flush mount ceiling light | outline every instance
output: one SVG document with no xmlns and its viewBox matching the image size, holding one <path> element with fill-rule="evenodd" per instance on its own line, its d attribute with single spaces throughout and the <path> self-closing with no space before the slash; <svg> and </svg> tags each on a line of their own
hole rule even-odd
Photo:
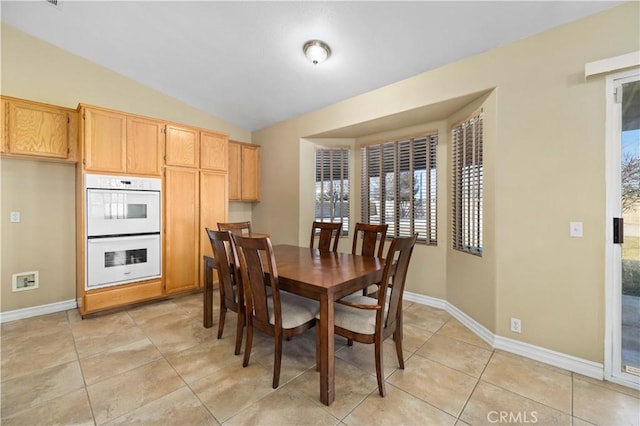
<svg viewBox="0 0 640 426">
<path fill-rule="evenodd" d="M 322 41 L 318 40 L 310 40 L 303 45 L 303 51 L 306 57 L 314 64 L 319 64 L 323 62 L 328 59 L 331 54 L 331 49 L 327 44 Z"/>
</svg>

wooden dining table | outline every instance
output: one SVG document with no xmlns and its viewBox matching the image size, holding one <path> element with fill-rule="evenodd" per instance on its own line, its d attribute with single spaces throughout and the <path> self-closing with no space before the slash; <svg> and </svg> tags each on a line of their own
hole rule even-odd
<svg viewBox="0 0 640 426">
<path fill-rule="evenodd" d="M 315 249 L 290 245 L 277 245 L 273 247 L 279 279 L 280 288 L 289 292 L 320 301 L 320 320 L 316 331 L 320 337 L 320 401 L 329 406 L 335 398 L 334 302 L 339 299 L 380 281 L 384 264 L 381 259 L 337 252 L 321 252 Z M 205 260 L 205 268 L 210 268 L 205 273 L 204 306 L 204 327 L 211 327 L 213 323 L 212 315 L 213 287 L 211 268 L 215 266 L 215 261 Z"/>
</svg>

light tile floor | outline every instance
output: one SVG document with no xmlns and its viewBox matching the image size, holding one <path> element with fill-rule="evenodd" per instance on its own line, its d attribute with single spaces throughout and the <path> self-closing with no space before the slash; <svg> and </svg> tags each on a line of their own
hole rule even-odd
<svg viewBox="0 0 640 426">
<path fill-rule="evenodd" d="M 202 328 L 201 294 L 195 294 L 82 319 L 75 310 L 6 323 L 1 326 L 1 425 L 105 424 L 224 425 L 250 424 L 405 425 L 577 424 L 619 425 L 640 424 L 640 392 L 579 375 L 492 348 L 444 311 L 409 302 L 405 306 L 405 370 L 398 369 L 393 343 L 385 342 L 384 360 L 387 397 L 378 396 L 372 345 L 347 346 L 343 339 L 336 340 L 336 401 L 328 408 L 319 402 L 318 374 L 315 370 L 314 331 L 285 342 L 280 387 L 272 390 L 273 338 L 257 333 L 248 368 L 242 368 L 242 356 L 233 355 L 235 314 L 228 315 L 223 339 L 216 340 L 217 320 L 212 329 Z"/>
</svg>

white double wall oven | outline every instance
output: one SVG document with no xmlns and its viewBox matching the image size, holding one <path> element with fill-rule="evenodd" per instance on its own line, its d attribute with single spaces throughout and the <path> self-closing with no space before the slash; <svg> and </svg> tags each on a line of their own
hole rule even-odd
<svg viewBox="0 0 640 426">
<path fill-rule="evenodd" d="M 161 178 L 149 178 L 86 174 L 84 179 L 85 201 L 85 240 L 86 248 L 85 271 L 86 275 L 85 289 L 89 290 L 161 277 Z"/>
</svg>

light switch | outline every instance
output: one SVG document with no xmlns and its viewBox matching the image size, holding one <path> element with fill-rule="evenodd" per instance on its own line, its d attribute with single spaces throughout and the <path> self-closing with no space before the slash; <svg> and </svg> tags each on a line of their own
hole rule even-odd
<svg viewBox="0 0 640 426">
<path fill-rule="evenodd" d="M 581 222 L 570 222 L 570 237 L 583 237 L 583 223 Z"/>
<path fill-rule="evenodd" d="M 10 222 L 13 223 L 19 223 L 21 219 L 21 217 L 20 212 L 16 211 L 12 211 L 11 213 L 10 211 Z"/>
</svg>

